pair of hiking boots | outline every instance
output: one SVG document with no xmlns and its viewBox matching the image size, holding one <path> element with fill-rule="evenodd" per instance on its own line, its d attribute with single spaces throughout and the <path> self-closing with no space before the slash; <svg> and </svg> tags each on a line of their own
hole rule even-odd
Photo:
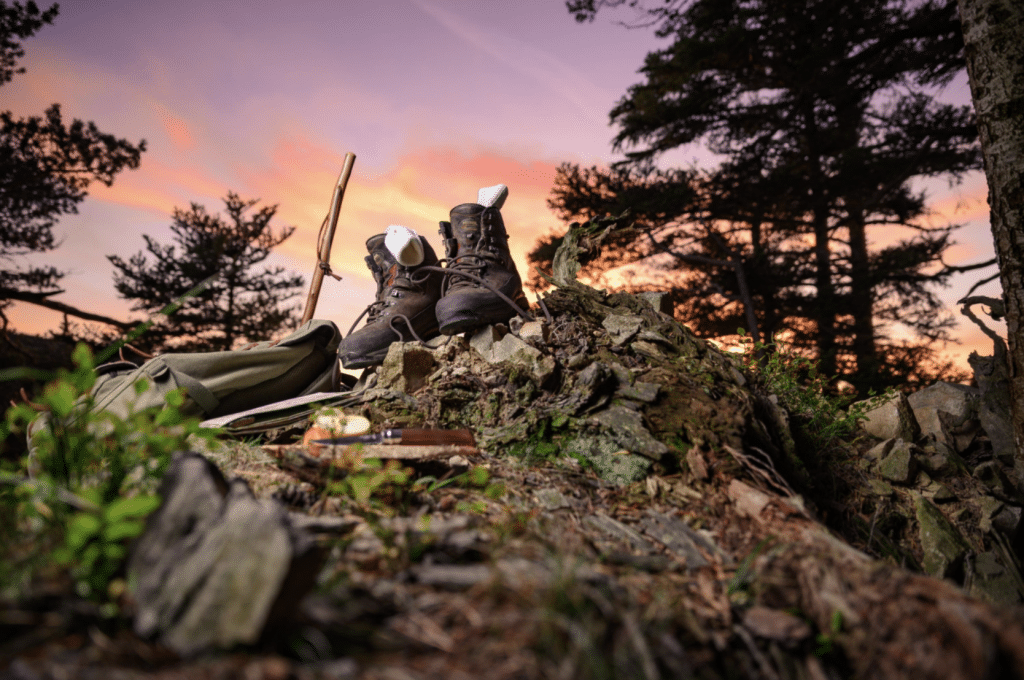
<svg viewBox="0 0 1024 680">
<path fill-rule="evenodd" d="M 377 284 L 376 300 L 366 309 L 367 325 L 343 339 L 339 351 L 342 366 L 351 370 L 382 363 L 391 344 L 396 341 L 425 340 L 440 334 L 453 335 L 486 325 L 506 321 L 528 306 L 520 276 L 510 254 L 507 233 L 499 210 L 508 190 L 502 185 L 481 190 L 477 203 L 462 204 L 450 210 L 450 221 L 439 223 L 446 254 L 446 267 L 440 268 L 441 262 L 427 241 L 418 235 L 411 235 L 420 243 L 410 250 L 423 257 L 417 264 L 404 265 L 389 246 L 387 234 L 378 234 L 368 240 L 366 262 Z"/>
</svg>

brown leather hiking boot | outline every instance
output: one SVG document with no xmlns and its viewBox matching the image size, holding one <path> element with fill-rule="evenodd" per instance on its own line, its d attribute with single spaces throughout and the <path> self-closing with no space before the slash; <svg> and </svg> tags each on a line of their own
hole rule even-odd
<svg viewBox="0 0 1024 680">
<path fill-rule="evenodd" d="M 420 236 L 425 258 L 419 265 L 408 267 L 399 264 L 385 245 L 385 233 L 370 237 L 366 244 L 369 254 L 365 259 L 377 283 L 376 299 L 364 313 L 367 317 L 366 325 L 343 339 L 338 352 L 344 368 L 362 368 L 382 363 L 391 344 L 396 341 L 408 341 L 416 339 L 426 339 L 438 335 L 438 325 L 435 313 L 435 306 L 440 297 L 442 273 L 419 270 L 424 266 L 438 267 L 438 258 L 429 244 Z"/>
<path fill-rule="evenodd" d="M 485 206 L 478 203 L 467 203 L 454 207 L 450 213 L 450 222 L 440 222 L 440 232 L 446 248 L 447 270 L 442 291 L 443 295 L 435 310 L 441 334 L 452 335 L 482 326 L 506 321 L 517 314 L 516 310 L 498 291 L 525 311 L 529 304 L 523 291 L 521 279 L 509 251 L 507 234 L 499 208 L 499 206 Z M 486 282 L 491 288 L 481 284 L 479 280 Z"/>
</svg>

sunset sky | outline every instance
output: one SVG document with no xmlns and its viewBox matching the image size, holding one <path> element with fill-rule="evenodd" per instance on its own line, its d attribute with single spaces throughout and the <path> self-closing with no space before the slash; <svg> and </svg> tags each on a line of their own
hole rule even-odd
<svg viewBox="0 0 1024 680">
<path fill-rule="evenodd" d="M 95 184 L 78 214 L 62 218 L 58 231 L 62 247 L 34 261 L 69 270 L 60 300 L 91 311 L 130 319 L 128 302 L 116 298 L 107 254 L 128 257 L 144 248 L 143 233 L 170 243 L 171 210 L 198 202 L 219 213 L 227 191 L 279 206 L 276 224 L 297 226 L 295 235 L 279 247 L 273 261 L 308 277 L 314 265 L 317 233 L 346 151 L 358 156 L 344 202 L 330 263 L 344 281 L 325 280 L 316 317 L 335 320 L 344 331 L 373 298 L 374 285 L 364 264 L 365 239 L 396 223 L 419 230 L 441 253 L 437 224 L 454 205 L 475 200 L 477 188 L 504 182 L 511 190 L 503 211 L 516 259 L 525 278 L 525 254 L 537 238 L 560 224 L 545 204 L 559 163 L 607 164 L 620 158 L 611 152 L 608 111 L 634 82 L 644 55 L 663 44 L 650 29 L 628 29 L 616 24 L 633 16 L 629 9 L 600 15 L 593 24 L 576 24 L 560 0 L 430 0 L 321 1 L 163 0 L 64 0 L 56 20 L 25 42 L 24 73 L 0 89 L 0 110 L 38 116 L 50 104 L 59 101 L 66 116 L 95 121 L 100 129 L 148 146 L 139 169 L 120 174 L 110 189 Z M 968 263 L 992 257 L 984 179 L 978 172 L 954 188 L 940 181 L 927 185 L 937 223 L 965 223 L 946 259 L 951 263 Z M 20 304 L 9 313 L 15 329 L 37 333 L 58 327 L 60 316 L 37 307 Z M 991 354 L 991 343 L 967 322 L 955 331 L 964 344 L 948 351 L 961 359 L 971 348 Z M 982 274 L 961 275 L 941 295 L 951 306 Z M 708 156 L 697 147 L 673 153 L 664 163 L 708 163 Z M 942 94 L 953 102 L 970 98 L 963 77 Z M 981 290 L 996 295 L 997 283 Z"/>
</svg>

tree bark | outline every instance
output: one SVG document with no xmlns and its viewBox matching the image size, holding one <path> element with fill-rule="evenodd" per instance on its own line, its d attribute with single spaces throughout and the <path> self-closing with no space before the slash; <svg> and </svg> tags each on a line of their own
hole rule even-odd
<svg viewBox="0 0 1024 680">
<path fill-rule="evenodd" d="M 963 30 L 969 79 L 977 118 L 989 191 L 988 197 L 991 214 L 991 225 L 1000 267 L 1000 276 L 1006 307 L 1009 369 L 1017 479 L 1024 484 L 1024 338 L 1021 334 L 1024 315 L 1024 4 L 1018 0 L 958 0 Z"/>
</svg>

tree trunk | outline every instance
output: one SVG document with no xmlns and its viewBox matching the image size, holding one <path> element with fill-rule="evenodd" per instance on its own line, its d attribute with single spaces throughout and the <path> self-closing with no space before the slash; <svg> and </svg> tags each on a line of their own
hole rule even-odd
<svg viewBox="0 0 1024 680">
<path fill-rule="evenodd" d="M 859 394 L 866 397 L 867 386 L 871 385 L 879 370 L 879 358 L 876 351 L 873 317 L 873 284 L 871 276 L 863 211 L 851 209 L 849 227 L 851 271 L 850 310 L 853 317 L 853 351 L 856 361 L 856 373 L 850 377 Z"/>
<path fill-rule="evenodd" d="M 989 190 L 988 199 L 991 212 L 991 225 L 1000 266 L 1000 276 L 1006 302 L 1010 384 L 1018 481 L 1024 482 L 1024 341 L 1021 324 L 1024 317 L 1024 4 L 1018 0 L 958 0 L 965 42 L 967 66 L 983 152 L 984 164 Z"/>
<path fill-rule="evenodd" d="M 817 126 L 813 104 L 808 102 L 803 108 L 809 172 L 809 188 L 812 193 L 811 203 L 814 239 L 814 254 L 816 270 L 815 283 L 817 295 L 812 313 L 817 325 L 818 368 L 821 373 L 831 379 L 835 376 L 837 369 L 836 301 L 832 277 L 832 258 L 830 250 L 829 203 L 825 193 L 822 155 L 819 150 Z"/>
</svg>

